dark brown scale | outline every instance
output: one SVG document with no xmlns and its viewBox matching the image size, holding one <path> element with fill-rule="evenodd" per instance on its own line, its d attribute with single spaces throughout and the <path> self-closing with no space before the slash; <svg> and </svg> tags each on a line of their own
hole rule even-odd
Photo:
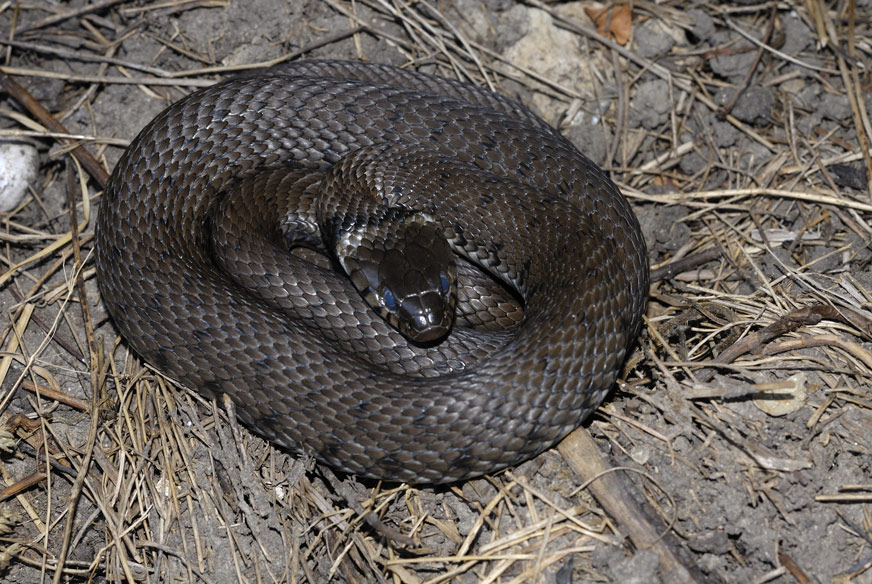
<svg viewBox="0 0 872 584">
<path fill-rule="evenodd" d="M 358 475 L 413 482 L 448 482 L 491 472 L 529 458 L 556 443 L 596 408 L 609 389 L 638 330 L 648 288 L 646 252 L 637 221 L 626 201 L 608 177 L 556 132 L 518 103 L 473 86 L 385 66 L 346 62 L 300 62 L 232 79 L 191 95 L 164 111 L 140 133 L 120 160 L 107 187 L 97 222 L 97 271 L 102 295 L 122 334 L 139 354 L 170 376 L 208 396 L 226 393 L 235 401 L 242 421 L 280 446 L 311 453 L 330 465 Z M 449 221 L 463 230 L 455 239 L 470 257 L 492 258 L 488 270 L 517 288 L 525 309 L 520 323 L 501 333 L 455 326 L 446 341 L 432 347 L 414 346 L 367 307 L 345 276 L 289 253 L 282 220 L 296 200 L 309 198 L 330 166 L 350 151 L 381 144 L 408 145 L 411 152 L 423 144 L 434 152 L 420 160 L 456 159 L 458 176 L 446 179 L 410 155 L 418 187 L 431 208 L 464 210 Z M 460 312 L 484 310 L 481 322 L 512 324 L 512 294 L 479 298 L 465 290 Z"/>
</svg>

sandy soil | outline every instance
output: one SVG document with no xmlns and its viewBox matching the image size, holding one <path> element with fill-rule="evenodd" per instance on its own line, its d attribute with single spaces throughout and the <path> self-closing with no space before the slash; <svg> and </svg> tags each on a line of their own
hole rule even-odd
<svg viewBox="0 0 872 584">
<path fill-rule="evenodd" d="M 715 582 L 872 582 L 872 315 L 870 167 L 869 83 L 871 2 L 858 0 L 853 14 L 843 3 L 636 2 L 629 22 L 619 8 L 606 19 L 616 36 L 599 36 L 584 4 L 458 0 L 407 5 L 333 0 L 228 0 L 209 2 L 103 2 L 88 10 L 81 1 L 0 6 L 7 72 L 78 137 L 109 171 L 127 143 L 156 113 L 186 93 L 232 73 L 232 67 L 286 58 L 348 58 L 412 66 L 451 77 L 459 72 L 528 103 L 612 174 L 630 199 L 643 225 L 653 267 L 710 254 L 665 273 L 652 286 L 646 324 L 620 385 L 588 425 L 603 452 L 625 472 L 634 494 L 662 529 L 672 531 L 695 571 L 687 578 Z M 5 489 L 0 507 L 1 579 L 22 583 L 49 581 L 62 561 L 66 581 L 230 582 L 666 582 L 656 553 L 632 545 L 624 528 L 604 515 L 556 450 L 493 478 L 434 488 L 356 483 L 279 450 L 227 421 L 226 411 L 163 379 L 131 355 L 102 308 L 94 279 L 91 236 L 100 187 L 92 180 L 83 194 L 66 146 L 33 126 L 21 105 L 4 95 L 0 117 L 6 130 L 36 130 L 15 140 L 36 144 L 40 153 L 39 177 L 25 203 L 5 218 L 1 302 L 6 313 L 0 419 L 10 436 L 0 463 Z M 392 544 L 359 516 L 371 508 L 389 528 L 414 537 L 412 545 Z M 71 207 L 83 228 L 71 238 Z"/>
</svg>

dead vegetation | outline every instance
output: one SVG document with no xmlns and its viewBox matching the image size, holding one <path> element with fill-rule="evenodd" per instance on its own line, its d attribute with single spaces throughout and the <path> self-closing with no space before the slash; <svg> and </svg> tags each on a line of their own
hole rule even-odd
<svg viewBox="0 0 872 584">
<path fill-rule="evenodd" d="M 318 0 L 297 3 L 216 1 L 1 3 L 7 99 L 14 81 L 25 86 L 61 125 L 53 127 L 19 96 L 0 105 L 4 139 L 32 141 L 42 150 L 40 178 L 20 207 L 3 216 L 2 297 L 7 323 L 2 333 L 0 568 L 8 581 L 485 582 L 669 581 L 668 561 L 656 548 L 660 533 L 670 532 L 684 580 L 869 582 L 872 571 L 872 329 L 870 261 L 872 169 L 869 60 L 872 44 L 869 3 L 806 1 L 745 3 L 636 2 L 585 12 L 589 5 L 529 2 L 413 2 Z M 91 252 L 94 212 L 102 182 L 125 144 L 149 116 L 184 93 L 237 70 L 313 56 L 392 61 L 488 85 L 530 102 L 611 172 L 642 218 L 655 275 L 644 332 L 620 385 L 589 426 L 601 449 L 623 468 L 659 531 L 642 546 L 606 514 L 555 450 L 501 475 L 441 488 L 353 483 L 294 458 L 228 422 L 227 408 L 177 388 L 128 353 L 99 304 Z M 243 33 L 279 21 L 283 36 Z M 565 38 L 584 60 L 561 52 Z M 534 48 L 528 61 L 520 47 L 527 38 Z M 261 51 L 256 59 L 241 49 L 250 43 Z M 95 158 L 73 160 L 79 146 Z"/>
</svg>

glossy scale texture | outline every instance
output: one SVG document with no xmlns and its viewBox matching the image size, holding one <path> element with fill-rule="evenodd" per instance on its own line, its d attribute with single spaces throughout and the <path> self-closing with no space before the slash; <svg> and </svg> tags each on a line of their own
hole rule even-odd
<svg viewBox="0 0 872 584">
<path fill-rule="evenodd" d="M 565 139 L 520 104 L 477 87 L 386 66 L 337 61 L 293 63 L 226 81 L 184 98 L 160 114 L 135 139 L 114 170 L 101 204 L 97 226 L 97 270 L 103 300 L 130 346 L 167 375 L 209 397 L 226 393 L 235 401 L 241 421 L 282 447 L 313 454 L 328 465 L 361 476 L 415 482 L 445 482 L 469 478 L 520 462 L 552 446 L 596 408 L 610 388 L 637 333 L 648 290 L 647 250 L 630 206 L 609 178 Z M 332 166 L 361 147 L 384 157 L 367 160 L 406 202 L 436 213 L 454 249 L 482 264 L 494 277 L 515 287 L 525 306 L 521 323 L 504 332 L 473 329 L 456 322 L 448 339 L 434 346 L 415 346 L 370 310 L 343 274 L 288 253 L 284 222 L 296 202 L 310 202 L 323 188 L 344 188 Z M 492 312 L 499 321 L 503 302 L 463 292 L 461 310 Z M 391 156 L 404 159 L 402 172 L 390 172 Z"/>
</svg>

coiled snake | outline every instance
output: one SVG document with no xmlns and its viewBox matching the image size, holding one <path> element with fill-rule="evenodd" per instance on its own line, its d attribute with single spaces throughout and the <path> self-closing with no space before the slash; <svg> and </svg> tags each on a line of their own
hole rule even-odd
<svg viewBox="0 0 872 584">
<path fill-rule="evenodd" d="M 635 215 L 612 181 L 565 139 L 521 105 L 478 87 L 385 66 L 337 61 L 295 63 L 231 79 L 185 97 L 161 113 L 138 135 L 115 167 L 99 211 L 96 240 L 98 281 L 107 308 L 132 348 L 161 371 L 209 397 L 226 393 L 233 399 L 242 422 L 280 446 L 312 454 L 336 468 L 362 476 L 416 482 L 448 482 L 489 472 L 526 459 L 553 445 L 597 407 L 612 384 L 639 327 L 648 287 L 647 254 Z M 350 223 L 379 228 L 383 219 L 415 234 L 419 224 L 444 235 L 452 250 L 491 274 L 483 277 L 458 258 L 458 314 L 447 338 L 413 343 L 370 307 L 351 282 L 365 271 L 376 283 L 357 282 L 370 302 L 386 313 L 404 300 L 377 290 L 380 267 L 345 276 L 318 255 L 298 251 L 299 244 L 341 248 L 354 236 Z M 414 271 L 442 248 L 428 237 L 398 255 Z M 373 220 L 354 201 L 369 198 L 382 205 Z M 399 285 L 413 288 L 419 277 L 399 274 Z M 438 269 L 435 287 L 444 292 L 446 270 Z M 389 249 L 386 274 L 397 271 Z M 347 214 L 331 216 L 349 198 Z M 312 227 L 310 216 L 318 215 L 324 223 Z M 426 292 L 410 296 L 427 304 Z"/>
</svg>

